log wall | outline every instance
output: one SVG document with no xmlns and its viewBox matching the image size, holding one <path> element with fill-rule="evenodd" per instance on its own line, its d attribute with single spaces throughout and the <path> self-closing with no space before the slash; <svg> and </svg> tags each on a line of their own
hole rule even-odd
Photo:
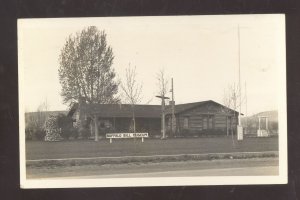
<svg viewBox="0 0 300 200">
<path fill-rule="evenodd" d="M 210 130 L 216 130 L 226 132 L 227 128 L 231 128 L 236 129 L 237 121 L 237 116 L 236 116 L 232 113 L 225 112 L 223 111 L 221 106 L 213 104 L 208 104 L 191 109 L 184 112 L 176 115 L 178 123 L 178 128 L 180 132 L 188 131 L 192 133 L 201 132 L 201 131 Z M 187 130 L 184 126 L 184 119 L 188 117 L 188 127 Z M 231 123 L 229 117 L 231 117 L 232 122 Z"/>
</svg>

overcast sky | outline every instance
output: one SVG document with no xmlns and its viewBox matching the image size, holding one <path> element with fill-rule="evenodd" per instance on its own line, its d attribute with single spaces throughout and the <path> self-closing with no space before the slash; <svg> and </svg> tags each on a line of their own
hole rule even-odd
<svg viewBox="0 0 300 200">
<path fill-rule="evenodd" d="M 278 109 L 278 97 L 284 95 L 280 90 L 285 76 L 285 28 L 283 15 L 221 15 L 219 16 L 191 16 L 157 17 L 87 18 L 51 19 L 32 19 L 20 20 L 18 25 L 19 55 L 19 64 L 21 76 L 20 89 L 24 93 L 20 100 L 24 105 L 26 111 L 35 111 L 40 104 L 46 100 L 51 110 L 66 110 L 68 106 L 63 104 L 60 94 L 61 88 L 58 77 L 58 69 L 59 65 L 58 58 L 61 50 L 68 36 L 77 32 L 90 25 L 97 26 L 99 30 L 104 30 L 107 34 L 107 42 L 112 48 L 115 57 L 113 67 L 121 80 L 124 78 L 125 68 L 130 64 L 136 67 L 139 82 L 143 82 L 143 91 L 144 103 L 151 99 L 151 104 L 160 104 L 159 100 L 153 96 L 157 94 L 157 84 L 156 75 L 162 68 L 169 79 L 173 76 L 176 104 L 194 102 L 206 100 L 213 100 L 223 104 L 224 90 L 231 84 L 238 83 L 238 25 L 240 29 L 240 54 L 241 80 L 243 88 L 243 95 L 245 95 L 245 82 L 247 86 L 248 114 L 269 110 Z M 245 113 L 245 103 L 241 111 Z"/>
</svg>

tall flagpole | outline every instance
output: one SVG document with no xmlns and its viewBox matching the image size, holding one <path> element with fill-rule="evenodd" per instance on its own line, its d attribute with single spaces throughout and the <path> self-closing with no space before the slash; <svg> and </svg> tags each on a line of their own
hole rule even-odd
<svg viewBox="0 0 300 200">
<path fill-rule="evenodd" d="M 243 140 L 243 127 L 241 125 L 241 107 L 242 103 L 241 98 L 242 97 L 241 90 L 241 77 L 240 60 L 240 28 L 238 24 L 238 77 L 239 93 L 239 113 L 238 118 L 237 135 L 237 139 L 239 140 Z"/>
<path fill-rule="evenodd" d="M 248 121 L 247 106 L 247 89 L 246 80 L 245 82 L 245 102 L 246 108 L 245 106 L 246 111 L 245 109 L 246 121 L 246 125 L 245 134 L 247 134 L 248 129 L 247 131 L 248 127 Z"/>
<path fill-rule="evenodd" d="M 239 125 L 241 125 L 241 116 L 240 118 L 241 112 L 241 95 L 242 97 L 241 92 L 241 80 L 240 65 L 240 33 L 239 24 L 238 27 L 238 74 L 239 72 L 238 76 L 239 92 Z"/>
</svg>

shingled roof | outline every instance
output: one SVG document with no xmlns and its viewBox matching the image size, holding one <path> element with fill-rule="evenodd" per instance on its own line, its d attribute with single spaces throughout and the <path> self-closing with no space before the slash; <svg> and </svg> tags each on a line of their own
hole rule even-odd
<svg viewBox="0 0 300 200">
<path fill-rule="evenodd" d="M 130 104 L 87 104 L 89 105 L 85 105 L 80 108 L 84 113 L 87 113 L 92 115 L 96 114 L 100 117 L 132 117 L 132 108 Z M 135 105 L 135 115 L 136 117 L 159 118 L 161 114 L 161 106 L 159 105 Z"/>
<path fill-rule="evenodd" d="M 195 107 L 202 105 L 208 102 L 211 102 L 209 101 L 200 101 L 202 102 L 187 103 L 183 104 L 179 104 L 175 105 L 175 112 L 174 112 L 175 114 L 180 113 L 187 110 L 192 108 Z M 166 110 L 166 114 L 171 114 L 171 110 L 172 111 L 170 106 L 168 106 Z"/>
<path fill-rule="evenodd" d="M 108 117 L 106 118 L 115 117 L 132 117 L 132 108 L 130 104 L 85 104 L 80 106 L 80 108 L 81 112 L 86 113 L 90 115 L 96 115 L 103 118 Z M 135 115 L 136 117 L 145 118 L 157 118 L 161 117 L 161 105 L 135 105 Z M 196 102 L 192 103 L 180 104 L 175 105 L 175 114 L 177 114 L 193 108 L 202 105 L 209 103 L 213 103 L 224 107 L 224 106 L 218 103 L 211 100 L 207 101 Z M 166 115 L 171 114 L 171 106 L 166 106 Z M 75 109 L 71 109 L 69 115 L 72 111 L 73 116 L 74 110 Z M 78 104 L 73 107 L 77 109 Z"/>
<path fill-rule="evenodd" d="M 179 104 L 175 105 L 175 109 L 174 114 L 177 114 L 193 108 L 196 107 L 209 103 L 212 103 L 222 107 L 226 108 L 232 112 L 234 112 L 238 113 L 238 112 L 228 108 L 224 106 L 223 105 L 211 100 L 207 100 L 207 101 L 196 102 L 192 103 Z M 167 115 L 172 113 L 171 107 L 169 105 L 166 110 L 166 113 Z"/>
</svg>

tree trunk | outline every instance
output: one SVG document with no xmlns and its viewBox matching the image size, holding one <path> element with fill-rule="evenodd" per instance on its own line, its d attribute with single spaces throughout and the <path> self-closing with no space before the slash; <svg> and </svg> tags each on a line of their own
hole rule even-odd
<svg viewBox="0 0 300 200">
<path fill-rule="evenodd" d="M 165 136 L 165 112 L 164 114 L 165 110 L 165 101 L 166 100 L 162 99 L 162 137 L 164 140 Z"/>
<path fill-rule="evenodd" d="M 95 141 L 98 141 L 98 129 L 97 118 L 95 115 L 94 119 L 95 129 Z"/>
<path fill-rule="evenodd" d="M 135 114 L 134 105 L 133 107 L 133 111 L 132 109 L 133 115 L 133 132 L 136 133 L 136 127 Z"/>
</svg>

